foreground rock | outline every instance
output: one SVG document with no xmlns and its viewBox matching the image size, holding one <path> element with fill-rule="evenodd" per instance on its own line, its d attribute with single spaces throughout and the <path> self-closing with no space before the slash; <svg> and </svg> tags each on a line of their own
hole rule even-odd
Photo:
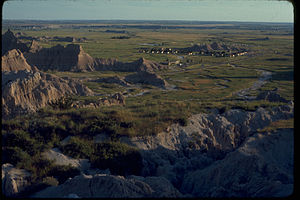
<svg viewBox="0 0 300 200">
<path fill-rule="evenodd" d="M 31 174 L 25 170 L 16 168 L 12 165 L 8 163 L 2 165 L 2 194 L 8 197 L 13 197 L 17 195 L 20 192 L 24 191 L 30 184 L 30 176 Z"/>
<path fill-rule="evenodd" d="M 285 197 L 291 195 L 293 192 L 293 161 L 294 157 L 293 148 L 293 130 L 287 129 L 268 134 L 264 133 L 259 133 L 250 137 L 235 151 L 227 155 L 223 160 L 217 161 L 205 169 L 195 171 L 187 174 L 184 180 L 181 190 L 199 197 Z"/>
<path fill-rule="evenodd" d="M 80 169 L 82 171 L 87 170 L 90 168 L 90 164 L 88 160 L 86 159 L 74 159 L 65 155 L 58 150 L 60 149 L 54 148 L 52 149 L 51 149 L 42 153 L 42 156 L 47 159 L 49 160 L 53 160 L 55 165 L 69 165 L 76 168 Z"/>
<path fill-rule="evenodd" d="M 34 72 L 26 70 L 15 72 L 2 72 L 2 116 L 5 118 L 10 118 L 19 115 L 37 111 L 38 109 L 48 105 L 48 103 L 59 99 L 60 97 L 68 95 L 93 95 L 93 92 L 85 86 L 79 82 L 69 79 L 63 79 L 53 75 L 41 72 Z"/>
<path fill-rule="evenodd" d="M 62 185 L 50 187 L 33 195 L 32 197 L 37 198 L 61 198 L 71 196 L 83 198 L 131 198 L 154 197 L 180 197 L 181 195 L 172 185 L 169 181 L 163 178 L 159 177 L 148 177 L 146 178 L 133 176 L 131 177 L 125 178 L 122 176 L 117 176 L 102 174 L 98 174 L 94 175 L 83 175 L 77 176 L 72 179 L 70 179 L 63 184 Z"/>
<path fill-rule="evenodd" d="M 197 170 L 202 170 L 210 166 L 215 166 L 215 161 L 224 159 L 228 153 L 233 152 L 241 146 L 249 136 L 256 134 L 258 130 L 268 125 L 272 122 L 276 120 L 293 118 L 294 114 L 293 103 L 268 110 L 261 108 L 254 112 L 249 112 L 237 109 L 228 111 L 222 114 L 200 114 L 192 116 L 189 120 L 188 125 L 184 127 L 177 124 L 171 125 L 166 132 L 160 133 L 154 136 L 127 138 L 124 137 L 120 140 L 138 148 L 143 156 L 144 162 L 143 176 L 162 176 L 169 180 L 176 188 L 181 188 L 181 193 L 191 193 L 196 196 L 214 196 L 210 193 L 201 194 L 196 192 L 192 189 L 188 189 L 189 182 L 185 175 Z M 292 155 L 287 150 L 285 157 L 288 158 Z M 229 176 L 225 179 L 234 179 L 237 177 Z M 239 196 L 242 193 L 233 193 L 233 195 Z M 207 177 L 206 181 L 210 181 L 211 177 Z M 238 169 L 233 168 L 232 174 Z M 224 164 L 224 168 L 231 166 Z M 249 187 L 256 187 L 250 183 Z M 265 180 L 261 180 L 260 184 L 264 183 Z M 221 183 L 224 179 L 218 179 Z M 251 192 L 250 196 L 255 194 Z M 248 162 L 245 158 L 244 162 Z M 211 185 L 215 185 L 212 181 Z M 185 186 L 182 187 L 183 182 Z M 289 142 L 292 143 L 291 139 Z"/>
</svg>

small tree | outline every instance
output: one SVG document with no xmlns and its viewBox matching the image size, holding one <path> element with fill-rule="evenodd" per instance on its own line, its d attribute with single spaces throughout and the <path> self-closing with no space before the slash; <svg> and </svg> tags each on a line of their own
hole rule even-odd
<svg viewBox="0 0 300 200">
<path fill-rule="evenodd" d="M 61 110 L 70 109 L 73 102 L 72 98 L 71 97 L 67 97 L 63 96 L 62 97 L 56 100 L 51 101 L 49 104 L 53 109 L 59 109 Z"/>
</svg>

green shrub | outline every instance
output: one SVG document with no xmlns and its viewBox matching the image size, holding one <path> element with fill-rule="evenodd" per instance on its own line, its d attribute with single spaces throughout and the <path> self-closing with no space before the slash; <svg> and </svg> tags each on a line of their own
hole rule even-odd
<svg viewBox="0 0 300 200">
<path fill-rule="evenodd" d="M 5 146 L 14 147 L 18 147 L 29 154 L 30 156 L 34 155 L 41 150 L 41 144 L 37 141 L 31 138 L 30 139 L 30 134 L 22 130 L 15 130 L 10 133 L 6 134 L 5 135 L 3 138 L 3 142 Z"/>
<path fill-rule="evenodd" d="M 92 167 L 100 168 L 101 169 L 105 169 L 109 168 L 112 174 L 126 175 L 130 174 L 134 174 L 139 175 L 143 166 L 142 162 L 142 158 L 139 152 L 134 148 L 127 145 L 123 143 L 117 142 L 105 142 L 103 143 L 98 143 L 94 145 L 95 148 L 94 153 L 91 157 L 91 161 Z"/>
<path fill-rule="evenodd" d="M 73 102 L 72 98 L 68 97 L 64 97 L 64 96 L 56 100 L 54 100 L 48 104 L 54 109 L 59 109 L 61 110 L 70 109 Z"/>
<path fill-rule="evenodd" d="M 48 175 L 49 171 L 53 168 L 54 164 L 54 161 L 49 160 L 41 157 L 35 157 L 37 158 L 33 159 L 31 168 L 29 169 L 32 173 L 32 178 L 34 181 L 41 180 Z"/>
<path fill-rule="evenodd" d="M 24 166 L 26 165 L 30 165 L 31 158 L 29 154 L 25 152 L 20 148 L 15 146 L 16 147 L 4 147 L 2 153 L 2 163 L 9 163 L 15 166 L 20 166 L 20 165 Z"/>
<path fill-rule="evenodd" d="M 61 149 L 63 153 L 73 158 L 89 158 L 93 152 L 93 147 L 91 142 L 87 140 L 81 139 L 78 137 L 71 137 L 70 142 L 69 140 L 68 144 L 61 146 Z"/>
</svg>

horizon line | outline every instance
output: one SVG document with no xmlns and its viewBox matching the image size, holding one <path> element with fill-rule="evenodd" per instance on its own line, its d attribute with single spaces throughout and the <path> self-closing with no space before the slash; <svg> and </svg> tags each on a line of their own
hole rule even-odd
<svg viewBox="0 0 300 200">
<path fill-rule="evenodd" d="M 168 21 L 195 22 L 220 22 L 224 23 L 228 22 L 241 23 L 285 23 L 294 24 L 294 22 L 288 22 L 276 21 L 278 22 L 270 21 L 245 21 L 223 20 L 217 21 L 219 20 L 210 20 L 212 21 L 204 20 L 197 20 L 179 19 L 2 19 L 2 21 L 6 21 L 4 20 L 11 21 Z"/>
</svg>

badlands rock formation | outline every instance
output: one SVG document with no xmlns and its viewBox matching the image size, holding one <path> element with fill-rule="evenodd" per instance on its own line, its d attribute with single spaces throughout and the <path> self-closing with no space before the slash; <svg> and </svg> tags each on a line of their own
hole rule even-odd
<svg viewBox="0 0 300 200">
<path fill-rule="evenodd" d="M 293 136 L 293 130 L 288 129 L 286 130 L 281 130 L 271 133 L 258 133 L 248 138 L 237 150 L 226 155 L 224 159 L 215 162 L 207 168 L 194 171 L 186 174 L 181 190 L 199 197 L 285 197 L 291 195 L 293 192 L 293 161 L 294 157 Z"/>
<path fill-rule="evenodd" d="M 107 71 L 105 70 L 112 71 L 118 71 L 131 72 L 146 71 L 153 72 L 159 70 L 165 69 L 169 66 L 162 65 L 152 61 L 141 58 L 135 61 L 126 63 L 120 62 L 115 59 L 106 59 L 96 58 L 95 61 L 95 66 L 96 70 L 103 71 Z"/>
<path fill-rule="evenodd" d="M 80 45 L 70 44 L 65 47 L 61 45 L 59 45 L 49 48 L 43 48 L 39 51 L 26 53 L 25 56 L 29 64 L 33 66 L 34 65 L 38 67 L 38 69 L 46 71 L 48 70 L 69 71 L 94 71 L 94 59 L 82 50 L 84 49 Z"/>
<path fill-rule="evenodd" d="M 54 75 L 48 74 L 41 72 L 35 72 L 27 70 L 15 72 L 2 72 L 2 116 L 5 118 L 27 113 L 30 112 L 34 112 L 40 108 L 46 106 L 50 102 L 58 99 L 63 96 L 68 95 L 91 95 L 94 93 L 92 91 L 80 83 L 73 80 L 67 78 L 65 79 L 60 78 Z"/>
<path fill-rule="evenodd" d="M 21 192 L 28 186 L 30 185 L 30 173 L 25 170 L 16 168 L 12 165 L 8 163 L 4 164 L 2 164 L 2 189 L 3 195 L 7 196 L 8 197 L 12 197 Z"/>
<path fill-rule="evenodd" d="M 2 56 L 6 54 L 9 50 L 16 49 L 17 49 L 24 53 L 24 52 L 28 51 L 29 48 L 23 43 L 18 40 L 13 33 L 8 28 L 8 31 L 3 34 L 2 37 Z"/>
<path fill-rule="evenodd" d="M 25 58 L 20 50 L 16 49 L 12 49 L 12 50 L 7 51 L 5 55 L 2 56 L 1 67 L 2 65 L 2 72 L 5 71 L 11 71 L 28 70 L 32 70 L 33 68 L 27 63 Z"/>
<path fill-rule="evenodd" d="M 37 41 L 33 40 L 32 41 L 29 48 L 29 52 L 31 53 L 35 53 L 41 50 L 42 48 Z"/>
<path fill-rule="evenodd" d="M 256 100 L 266 100 L 272 102 L 282 102 L 286 103 L 288 102 L 285 98 L 281 97 L 278 93 L 275 92 L 277 91 L 263 91 L 265 92 L 261 92 L 256 98 Z"/>
<path fill-rule="evenodd" d="M 101 71 L 109 70 L 114 71 L 118 71 L 135 72 L 137 73 L 126 76 L 125 78 L 116 76 L 115 77 L 111 77 L 99 79 L 94 81 L 100 82 L 111 83 L 115 83 L 119 84 L 123 86 L 130 86 L 130 84 L 147 84 L 152 85 L 158 87 L 165 88 L 169 85 L 163 78 L 155 73 L 157 71 L 162 70 L 167 68 L 167 66 L 162 65 L 152 61 L 147 60 L 141 57 L 139 60 L 129 63 L 125 63 L 119 62 L 114 59 L 95 59 L 95 69 Z"/>
<path fill-rule="evenodd" d="M 134 74 L 129 75 L 125 77 L 125 81 L 130 83 L 133 84 L 138 84 L 136 83 L 152 85 L 157 87 L 166 88 L 168 85 L 168 83 L 160 76 L 152 72 L 146 71 L 140 71 Z"/>
<path fill-rule="evenodd" d="M 98 80 L 100 81 L 109 82 L 114 81 L 122 85 L 126 86 L 130 85 L 126 81 L 132 83 L 140 83 L 148 84 L 164 88 L 168 84 L 160 76 L 155 74 L 154 72 L 159 70 L 166 69 L 168 66 L 163 65 L 141 58 L 135 61 L 126 63 L 120 62 L 115 59 L 109 59 L 93 58 L 85 52 L 80 45 L 70 44 L 65 47 L 61 45 L 59 45 L 49 48 L 41 48 L 35 40 L 33 40 L 29 48 L 24 44 L 19 42 L 12 32 L 9 29 L 3 36 L 3 44 L 6 49 L 2 49 L 2 52 L 9 53 L 2 58 L 2 65 L 6 66 L 1 71 L 6 71 L 27 69 L 32 70 L 29 66 L 36 67 L 40 70 L 47 71 L 47 70 L 70 71 L 80 72 L 85 71 L 104 71 L 108 70 L 112 71 L 133 72 L 137 72 L 136 74 L 127 76 L 125 82 L 123 79 L 110 79 Z M 11 52 L 7 52 L 11 49 L 15 49 Z M 24 56 L 20 53 L 24 51 Z M 20 51 L 16 50 L 20 48 Z M 27 64 L 25 64 L 27 60 Z"/>
<path fill-rule="evenodd" d="M 231 164 L 234 159 L 226 161 L 231 152 L 238 151 L 247 151 L 241 149 L 248 137 L 254 136 L 251 143 L 255 143 L 262 148 L 266 148 L 263 142 L 259 142 L 260 138 L 255 136 L 259 130 L 274 121 L 292 118 L 294 113 L 293 104 L 289 104 L 268 110 L 261 108 L 254 112 L 248 112 L 241 110 L 231 110 L 222 114 L 199 114 L 191 117 L 187 126 L 183 127 L 177 124 L 170 126 L 166 132 L 162 132 L 155 136 L 128 138 L 121 138 L 121 141 L 125 142 L 138 148 L 143 156 L 144 162 L 143 176 L 162 176 L 169 180 L 176 188 L 180 188 L 180 192 L 202 197 L 221 196 L 224 189 L 232 192 L 227 194 L 230 196 L 274 196 L 284 194 L 285 187 L 279 191 L 277 186 L 276 192 L 270 189 L 269 193 L 263 185 L 272 177 L 274 178 L 267 183 L 278 184 L 276 177 L 282 176 L 282 170 L 276 170 L 277 164 L 272 161 L 277 159 L 279 149 L 275 145 L 259 157 L 259 151 L 252 147 L 247 150 L 250 156 L 242 156 L 236 158 L 235 167 Z M 269 163 L 273 174 L 265 177 L 259 172 L 254 182 L 250 181 L 252 172 L 245 178 L 244 182 L 248 185 L 244 187 L 228 184 L 236 182 L 239 178 L 240 174 L 246 175 L 246 171 L 256 171 L 255 164 L 247 165 L 249 163 Z M 286 135 L 293 131 L 288 131 L 273 137 L 266 136 L 266 138 L 275 144 L 277 140 L 284 140 L 286 145 L 292 145 L 293 141 L 291 136 Z M 289 146 L 287 151 L 283 150 L 280 162 L 284 163 L 290 167 L 293 165 L 292 160 L 293 156 L 292 151 Z M 284 184 L 293 184 L 292 175 L 292 170 L 284 171 L 284 177 L 288 177 Z M 259 184 L 261 189 L 265 189 L 265 192 L 257 193 L 253 192 Z M 220 193 L 213 193 L 214 189 L 207 190 L 206 184 L 213 188 L 218 189 Z M 245 162 L 240 169 L 238 162 Z M 235 153 L 231 155 L 237 155 L 240 153 Z"/>
<path fill-rule="evenodd" d="M 169 181 L 161 177 L 148 177 L 146 178 L 134 176 L 128 177 L 126 178 L 122 176 L 116 176 L 104 174 L 97 174 L 95 175 L 80 175 L 68 180 L 64 184 L 57 186 L 50 187 L 33 195 L 32 197 L 37 198 L 61 198 L 71 196 L 69 195 L 76 196 L 82 198 L 131 198 L 154 197 L 179 197 L 182 195 L 172 185 Z"/>
</svg>

